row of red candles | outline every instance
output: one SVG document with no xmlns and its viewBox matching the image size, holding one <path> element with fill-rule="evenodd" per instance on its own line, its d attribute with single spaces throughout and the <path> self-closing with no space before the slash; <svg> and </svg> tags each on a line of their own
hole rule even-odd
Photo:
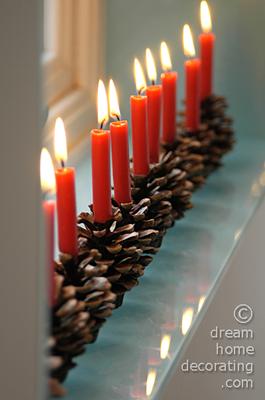
<svg viewBox="0 0 265 400">
<path fill-rule="evenodd" d="M 164 41 L 161 45 L 161 59 L 164 72 L 161 76 L 161 85 L 156 85 L 156 68 L 150 49 L 146 51 L 147 72 L 152 85 L 146 87 L 145 77 L 139 61 L 135 58 L 134 67 L 136 86 L 138 94 L 131 97 L 132 142 L 133 146 L 133 174 L 144 176 L 148 174 L 151 163 L 157 163 L 159 159 L 160 135 L 160 121 L 162 116 L 162 143 L 174 143 L 176 133 L 177 95 L 177 72 L 172 71 L 171 60 L 167 46 Z M 98 121 L 101 128 L 92 130 L 91 136 L 93 201 L 93 211 L 95 222 L 104 223 L 112 217 L 111 194 L 110 161 L 110 144 L 112 149 L 112 159 L 114 190 L 114 198 L 119 204 L 131 202 L 130 172 L 128 142 L 128 122 L 120 120 L 120 114 L 116 90 L 112 79 L 109 86 L 109 113 L 107 94 L 103 83 L 100 79 L 98 87 Z M 60 164 L 60 168 L 56 169 L 54 178 L 54 171 L 51 157 L 47 150 L 43 149 L 41 156 L 41 180 L 43 192 L 51 192 L 56 187 L 59 246 L 60 252 L 77 255 L 77 237 L 75 183 L 75 168 L 65 167 L 65 163 L 67 159 L 67 148 L 63 121 L 58 117 L 55 126 L 55 158 Z M 185 63 L 185 102 L 186 106 L 185 113 L 186 129 L 190 131 L 197 131 L 200 123 L 200 101 L 212 94 L 213 53 L 215 36 L 211 31 L 211 19 L 208 6 L 206 1 L 201 1 L 201 21 L 203 32 L 199 37 L 200 49 L 200 59 L 196 58 L 192 35 L 189 26 L 185 25 L 183 29 L 183 39 L 184 53 L 189 58 Z M 49 265 L 53 265 L 54 249 L 54 219 L 55 201 L 46 199 L 43 203 L 47 232 L 47 242 L 49 258 Z M 118 121 L 110 122 L 110 131 L 102 129 L 108 120 L 108 114 Z M 146 89 L 146 95 L 141 94 Z"/>
</svg>

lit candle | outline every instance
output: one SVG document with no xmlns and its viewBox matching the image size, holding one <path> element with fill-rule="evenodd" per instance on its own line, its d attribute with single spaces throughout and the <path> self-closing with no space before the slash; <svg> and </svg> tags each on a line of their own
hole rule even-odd
<svg viewBox="0 0 265 400">
<path fill-rule="evenodd" d="M 51 157 L 47 149 L 43 148 L 41 152 L 40 163 L 40 167 L 41 187 L 44 194 L 45 198 L 42 203 L 44 219 L 45 228 L 46 250 L 46 256 L 47 268 L 49 276 L 49 282 L 48 280 L 49 290 L 49 298 L 52 305 L 54 297 L 53 273 L 54 271 L 54 224 L 55 204 L 55 200 L 48 198 L 47 197 L 55 193 L 55 180 L 54 169 Z"/>
<path fill-rule="evenodd" d="M 129 159 L 128 136 L 128 122 L 124 120 L 120 121 L 120 111 L 117 93 L 113 80 L 111 79 L 109 83 L 109 108 L 111 117 L 118 120 L 114 122 L 111 122 L 110 127 L 111 138 L 112 156 L 113 177 L 114 185 L 114 198 L 119 203 L 131 203 L 131 193 L 130 176 Z"/>
<path fill-rule="evenodd" d="M 189 25 L 185 24 L 183 30 L 183 42 L 184 52 L 185 56 L 191 58 L 185 62 L 185 88 L 186 96 L 185 94 L 186 110 L 185 114 L 186 122 L 186 129 L 190 131 L 197 131 L 199 127 L 200 119 L 200 60 L 195 58 L 195 51 L 193 39 L 191 31 Z"/>
<path fill-rule="evenodd" d="M 147 97 L 141 94 L 146 88 L 146 82 L 144 74 L 141 65 L 137 58 L 134 61 L 134 76 L 138 95 L 131 96 L 130 100 L 131 108 L 132 137 L 133 149 L 133 170 L 134 174 L 140 176 L 144 176 L 148 174 L 149 170 L 149 152 L 148 147 L 147 124 Z"/>
<path fill-rule="evenodd" d="M 213 57 L 214 49 L 215 35 L 211 32 L 212 26 L 211 16 L 208 5 L 206 1 L 202 1 L 200 7 L 200 14 L 201 24 L 203 32 L 199 37 L 200 47 L 201 69 L 201 98 L 202 100 L 208 97 L 212 94 L 213 78 Z"/>
<path fill-rule="evenodd" d="M 94 218 L 97 223 L 104 223 L 112 218 L 111 193 L 110 164 L 110 132 L 103 129 L 105 124 L 108 122 L 108 101 L 105 87 L 103 82 L 99 79 L 98 88 L 97 101 L 98 121 L 100 128 L 91 130 L 92 170 L 92 178 L 93 200 L 93 208 Z"/>
<path fill-rule="evenodd" d="M 55 170 L 56 182 L 57 206 L 58 232 L 59 238 L 59 248 L 62 253 L 66 253 L 75 256 L 77 253 L 77 238 L 76 207 L 75 184 L 75 172 L 74 168 L 64 167 L 67 160 L 67 147 L 65 130 L 63 120 L 57 117 L 55 125 L 54 147 L 56 160 L 61 164 L 61 167 Z"/>
<path fill-rule="evenodd" d="M 177 104 L 177 72 L 172 71 L 172 65 L 169 50 L 166 43 L 162 41 L 160 49 L 160 52 L 162 68 L 164 72 L 161 74 L 162 90 L 162 116 L 163 130 L 162 137 L 164 143 L 173 143 L 175 139 L 176 130 L 176 126 Z"/>
<path fill-rule="evenodd" d="M 154 59 L 150 49 L 148 48 L 146 51 L 146 62 L 148 77 L 152 84 L 146 88 L 147 102 L 147 126 L 148 130 L 149 152 L 150 163 L 158 163 L 159 159 L 160 139 L 161 113 L 161 99 L 162 89 L 161 85 L 156 85 L 157 74 Z"/>
</svg>

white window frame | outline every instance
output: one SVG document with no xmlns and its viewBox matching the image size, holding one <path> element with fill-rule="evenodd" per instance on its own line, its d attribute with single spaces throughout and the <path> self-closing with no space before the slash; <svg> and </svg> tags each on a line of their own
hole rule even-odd
<svg viewBox="0 0 265 400">
<path fill-rule="evenodd" d="M 64 120 L 67 132 L 68 146 L 70 150 L 77 146 L 85 138 L 84 134 L 96 123 L 96 91 L 98 78 L 104 74 L 104 52 L 105 0 L 56 0 L 57 4 L 56 15 L 56 20 L 58 24 L 55 47 L 54 51 L 45 53 L 43 57 L 44 71 L 44 90 L 45 96 L 49 101 L 49 113 L 44 134 L 44 141 L 48 147 L 53 139 L 53 130 L 56 117 L 61 116 Z"/>
</svg>

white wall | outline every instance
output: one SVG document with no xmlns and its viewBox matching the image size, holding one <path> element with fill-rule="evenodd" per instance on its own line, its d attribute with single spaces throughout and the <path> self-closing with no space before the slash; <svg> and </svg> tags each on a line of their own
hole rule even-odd
<svg viewBox="0 0 265 400">
<path fill-rule="evenodd" d="M 0 268 L 0 313 L 1 317 L 0 340 L 0 398 L 4 400 L 36 400 L 41 398 L 40 363 L 43 353 L 39 342 L 44 331 L 39 322 L 44 317 L 40 310 L 40 303 L 44 307 L 44 297 L 42 293 L 44 266 L 40 254 L 40 213 L 39 168 L 40 141 L 41 135 L 39 123 L 40 99 L 40 76 L 39 72 L 40 50 L 40 29 L 42 25 L 40 17 L 40 0 L 2 0 L 0 8 L 0 46 L 1 52 L 0 75 L 0 174 L 1 190 L 0 205 L 0 235 L 1 239 Z"/>
</svg>

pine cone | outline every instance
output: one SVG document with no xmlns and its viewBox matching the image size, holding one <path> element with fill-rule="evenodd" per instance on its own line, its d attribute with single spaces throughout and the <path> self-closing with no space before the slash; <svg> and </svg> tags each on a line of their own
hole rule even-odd
<svg viewBox="0 0 265 400">
<path fill-rule="evenodd" d="M 157 252 L 161 245 L 163 237 L 167 229 L 174 225 L 175 220 L 183 217 L 185 211 L 192 207 L 190 200 L 192 192 L 193 184 L 187 178 L 187 173 L 181 167 L 182 158 L 176 152 L 169 149 L 161 152 L 160 162 L 152 166 L 149 173 L 146 177 L 142 177 L 132 176 L 133 187 L 132 188 L 132 196 L 135 201 L 139 201 L 140 198 L 145 197 L 149 198 L 151 203 L 148 212 L 147 217 L 154 219 L 154 227 L 159 233 L 152 244 Z"/>
<path fill-rule="evenodd" d="M 118 296 L 116 306 L 122 305 L 121 304 L 124 293 L 138 284 L 138 278 L 143 275 L 145 267 L 151 262 L 152 257 L 146 255 L 144 252 L 155 236 L 157 232 L 151 228 L 151 223 L 146 223 L 146 215 L 149 205 L 149 199 L 143 199 L 137 204 L 126 204 L 119 206 L 113 201 L 113 219 L 103 224 L 95 223 L 94 221 L 91 207 L 91 212 L 81 213 L 78 218 L 78 234 L 79 238 L 80 252 L 87 251 L 96 250 L 100 259 L 109 266 L 103 275 L 111 282 L 113 292 Z"/>
<path fill-rule="evenodd" d="M 180 113 L 180 122 L 178 128 L 181 137 L 189 138 L 191 140 L 196 140 L 199 142 L 199 146 L 193 151 L 201 156 L 204 167 L 199 174 L 203 179 L 222 164 L 222 156 L 230 150 L 231 150 L 235 141 L 232 126 L 232 119 L 226 115 L 227 103 L 224 97 L 213 95 L 203 101 L 201 105 L 201 124 L 197 132 L 186 132 L 184 119 L 185 115 L 184 111 Z M 196 182 L 191 178 L 196 187 L 200 186 L 200 178 L 197 186 Z"/>
<path fill-rule="evenodd" d="M 201 114 L 202 122 L 207 124 L 209 128 L 215 132 L 215 137 L 212 145 L 214 149 L 216 154 L 221 158 L 225 154 L 232 149 L 235 142 L 234 133 L 232 126 L 233 122 L 232 118 L 226 115 L 226 111 L 228 107 L 226 99 L 222 96 L 212 95 L 203 101 L 201 105 Z"/>
<path fill-rule="evenodd" d="M 76 299 L 83 302 L 85 311 L 89 313 L 90 317 L 87 323 L 87 327 L 89 328 L 90 336 L 88 343 L 94 342 L 98 336 L 99 330 L 112 312 L 116 298 L 115 294 L 111 290 L 111 283 L 103 276 L 108 270 L 109 266 L 106 261 L 101 259 L 101 256 L 95 248 L 93 250 L 82 248 L 76 258 L 66 254 L 60 254 L 60 263 L 57 263 L 56 270 L 59 274 L 63 275 L 66 283 L 74 286 Z"/>
<path fill-rule="evenodd" d="M 91 323 L 89 314 L 85 309 L 85 303 L 77 299 L 76 294 L 76 289 L 70 285 L 67 286 L 63 276 L 55 273 L 54 279 L 55 297 L 54 305 L 52 309 L 51 332 L 51 337 L 49 341 L 50 353 L 49 359 L 50 375 L 49 385 L 51 393 L 55 396 L 60 396 L 64 394 L 64 390 L 60 384 L 66 377 L 69 370 L 75 366 L 73 358 L 83 353 L 85 349 L 85 344 L 92 340 L 92 336 L 90 328 Z"/>
</svg>

